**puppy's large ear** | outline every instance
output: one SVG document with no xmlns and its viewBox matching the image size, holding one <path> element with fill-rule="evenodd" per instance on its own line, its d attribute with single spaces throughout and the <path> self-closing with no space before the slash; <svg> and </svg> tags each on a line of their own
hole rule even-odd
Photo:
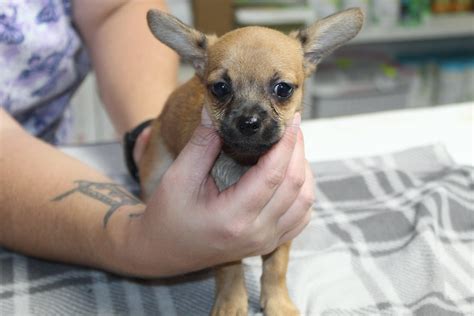
<svg viewBox="0 0 474 316">
<path fill-rule="evenodd" d="M 207 62 L 207 48 L 210 41 L 216 38 L 212 36 L 209 37 L 202 33 L 185 24 L 173 16 L 158 10 L 149 10 L 147 14 L 147 19 L 148 25 L 151 31 L 156 38 L 179 54 L 184 61 L 192 64 L 199 75 L 202 75 Z"/>
<path fill-rule="evenodd" d="M 318 21 L 306 28 L 289 34 L 300 41 L 303 47 L 304 54 L 305 70 L 306 75 L 310 75 L 316 68 L 316 66 L 324 57 L 328 55 L 337 48 L 356 36 L 362 27 L 364 19 L 364 14 L 359 8 L 353 8 L 332 15 Z"/>
</svg>

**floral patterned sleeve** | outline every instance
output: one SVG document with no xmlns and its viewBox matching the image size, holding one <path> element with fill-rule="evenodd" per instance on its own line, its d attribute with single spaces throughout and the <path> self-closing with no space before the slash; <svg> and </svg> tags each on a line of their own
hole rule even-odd
<svg viewBox="0 0 474 316">
<path fill-rule="evenodd" d="M 32 134 L 44 140 L 55 144 L 67 141 L 69 131 L 72 122 L 67 108 L 72 95 L 89 70 L 89 61 L 81 40 L 71 20 L 71 0 L 0 0 L 0 105 Z"/>
</svg>

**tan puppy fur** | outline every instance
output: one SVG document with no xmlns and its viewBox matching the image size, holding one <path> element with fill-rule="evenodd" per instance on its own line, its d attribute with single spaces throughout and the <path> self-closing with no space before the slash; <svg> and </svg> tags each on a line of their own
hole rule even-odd
<svg viewBox="0 0 474 316">
<path fill-rule="evenodd" d="M 355 36 L 363 25 L 363 13 L 358 9 L 350 9 L 323 19 L 306 28 L 287 35 L 265 27 L 246 27 L 232 31 L 219 38 L 208 36 L 184 24 L 172 16 L 156 10 L 149 11 L 147 16 L 149 27 L 156 38 L 176 51 L 184 61 L 190 62 L 196 70 L 196 75 L 171 95 L 161 115 L 152 125 L 152 136 L 139 167 L 144 197 L 149 196 L 166 170 L 185 145 L 200 122 L 202 107 L 206 108 L 216 129 L 223 140 L 223 150 L 212 169 L 212 175 L 221 191 L 230 186 L 275 143 L 280 139 L 286 128 L 285 124 L 297 111 L 301 111 L 304 79 L 315 71 L 321 59 Z M 261 303 L 266 315 L 298 315 L 298 310 L 290 300 L 286 284 L 286 273 L 289 255 L 290 242 L 263 257 L 263 265 Z M 216 268 L 216 300 L 211 315 L 247 315 L 247 298 L 241 261 L 222 265 Z"/>
</svg>

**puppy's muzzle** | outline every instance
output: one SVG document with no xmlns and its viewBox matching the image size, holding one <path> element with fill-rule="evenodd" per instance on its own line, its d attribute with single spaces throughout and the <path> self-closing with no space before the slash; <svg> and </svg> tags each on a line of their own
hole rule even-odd
<svg viewBox="0 0 474 316">
<path fill-rule="evenodd" d="M 270 148 L 280 138 L 281 132 L 281 127 L 279 123 L 269 115 L 269 113 L 260 106 L 253 106 L 251 107 L 234 109 L 224 118 L 220 128 L 220 133 L 226 146 L 235 152 L 258 155 L 262 154 Z"/>
<path fill-rule="evenodd" d="M 242 116 L 236 119 L 236 129 L 244 136 L 251 136 L 257 133 L 260 129 L 262 125 L 262 119 L 259 115 L 255 114 L 248 116 Z"/>
</svg>

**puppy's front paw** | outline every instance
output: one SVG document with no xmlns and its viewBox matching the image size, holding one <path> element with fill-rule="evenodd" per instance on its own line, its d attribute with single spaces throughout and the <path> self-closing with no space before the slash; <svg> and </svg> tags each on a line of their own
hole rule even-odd
<svg viewBox="0 0 474 316">
<path fill-rule="evenodd" d="M 242 297 L 230 299 L 229 298 L 225 299 L 218 299 L 212 309 L 211 316 L 247 316 L 248 312 L 248 305 L 247 298 L 246 295 L 244 299 L 240 298 Z"/>
<path fill-rule="evenodd" d="M 283 295 L 273 295 L 267 299 L 263 298 L 261 304 L 264 310 L 264 316 L 299 316 L 300 314 L 297 308 L 290 299 L 287 295 L 281 294 Z"/>
</svg>

